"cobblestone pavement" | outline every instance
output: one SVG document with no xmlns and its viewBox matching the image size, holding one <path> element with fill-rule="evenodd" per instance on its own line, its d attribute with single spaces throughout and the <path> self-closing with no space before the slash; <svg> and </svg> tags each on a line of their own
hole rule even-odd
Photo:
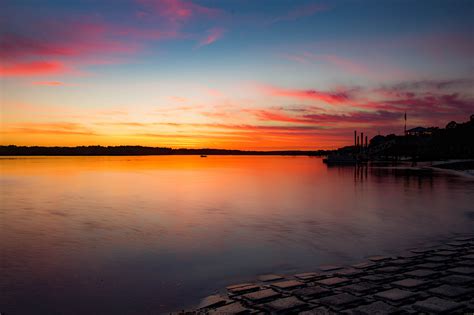
<svg viewBox="0 0 474 315">
<path fill-rule="evenodd" d="M 292 276 L 270 275 L 262 275 L 256 282 L 238 284 L 227 287 L 225 294 L 213 295 L 203 299 L 200 305 L 195 310 L 178 312 L 175 314 L 289 314 L 426 314 L 440 313 L 459 314 L 474 314 L 474 235 L 455 238 L 430 246 L 408 250 L 396 256 L 379 256 L 369 257 L 367 261 L 349 266 L 321 266 L 318 271 L 298 274 Z"/>
</svg>

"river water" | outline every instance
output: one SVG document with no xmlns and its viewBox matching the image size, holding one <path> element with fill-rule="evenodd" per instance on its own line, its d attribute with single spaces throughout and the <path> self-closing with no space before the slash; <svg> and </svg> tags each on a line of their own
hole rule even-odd
<svg viewBox="0 0 474 315">
<path fill-rule="evenodd" d="M 157 313 L 181 309 L 198 303 L 199 299 L 227 285 L 251 280 L 264 273 L 293 273 L 315 270 L 319 265 L 357 263 L 369 255 L 388 254 L 458 233 L 474 231 L 474 180 L 439 172 L 388 168 L 326 167 L 320 158 L 264 156 L 148 156 L 141 157 L 0 157 L 0 269 L 0 312 L 8 314 L 49 314 L 108 313 L 130 314 Z"/>
</svg>

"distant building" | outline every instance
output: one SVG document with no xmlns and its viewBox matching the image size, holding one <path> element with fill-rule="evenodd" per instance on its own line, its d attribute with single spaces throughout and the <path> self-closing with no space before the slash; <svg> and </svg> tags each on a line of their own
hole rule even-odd
<svg viewBox="0 0 474 315">
<path fill-rule="evenodd" d="M 430 135 L 433 133 L 433 128 L 416 127 L 406 131 L 406 134 L 411 136 L 415 136 Z"/>
</svg>

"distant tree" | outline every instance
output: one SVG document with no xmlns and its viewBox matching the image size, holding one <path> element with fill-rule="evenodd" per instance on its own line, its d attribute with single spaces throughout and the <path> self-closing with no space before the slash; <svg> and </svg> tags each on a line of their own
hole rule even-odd
<svg viewBox="0 0 474 315">
<path fill-rule="evenodd" d="M 457 127 L 457 123 L 454 121 L 449 122 L 446 126 L 446 129 L 453 129 Z"/>
<path fill-rule="evenodd" d="M 385 137 L 381 135 L 377 135 L 373 137 L 370 141 L 370 146 L 373 146 L 378 145 L 384 142 L 385 142 Z"/>
</svg>

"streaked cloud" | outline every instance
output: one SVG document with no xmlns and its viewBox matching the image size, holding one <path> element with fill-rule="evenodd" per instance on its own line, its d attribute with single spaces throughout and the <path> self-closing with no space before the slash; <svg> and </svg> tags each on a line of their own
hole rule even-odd
<svg viewBox="0 0 474 315">
<path fill-rule="evenodd" d="M 124 56 L 133 56 L 144 51 L 154 41 L 158 41 L 174 39 L 187 39 L 200 38 L 200 34 L 185 34 L 182 29 L 185 23 L 189 20 L 202 17 L 206 18 L 218 15 L 221 11 L 196 4 L 190 1 L 172 0 L 139 0 L 136 5 L 150 13 L 144 13 L 139 17 L 151 19 L 140 23 L 136 22 L 137 17 L 131 14 L 121 23 L 107 21 L 100 16 L 85 16 L 77 17 L 56 16 L 49 18 L 38 16 L 29 24 L 19 30 L 15 23 L 20 23 L 13 18 L 11 24 L 5 24 L 0 35 L 0 55 L 2 62 L 1 76 L 56 75 L 67 73 L 62 69 L 76 69 L 66 74 L 80 73 L 80 69 L 90 65 L 123 63 L 130 60 Z M 209 45 L 222 37 L 224 30 L 215 26 L 210 28 L 199 41 L 198 47 Z M 36 34 L 37 29 L 41 29 L 41 35 Z"/>
<path fill-rule="evenodd" d="M 206 37 L 201 40 L 197 46 L 197 48 L 199 48 L 203 46 L 209 45 L 222 38 L 223 34 L 224 34 L 224 30 L 220 28 L 214 28 L 209 30 L 208 29 Z"/>
<path fill-rule="evenodd" d="M 263 92 L 272 96 L 287 97 L 305 100 L 311 100 L 320 101 L 331 104 L 343 103 L 351 99 L 351 90 L 341 89 L 334 91 L 329 92 L 312 89 L 291 89 L 278 87 L 267 85 L 261 85 L 257 87 Z"/>
<path fill-rule="evenodd" d="M 275 23 L 285 21 L 292 21 L 297 19 L 306 17 L 311 16 L 319 12 L 328 10 L 328 6 L 318 3 L 309 3 L 311 4 L 301 5 L 303 6 L 298 6 L 292 9 L 284 15 L 274 18 L 271 22 L 271 23 Z"/>
<path fill-rule="evenodd" d="M 37 82 L 32 82 L 32 85 L 47 86 L 61 86 L 65 85 L 65 83 L 58 81 L 35 81 Z"/>
<path fill-rule="evenodd" d="M 0 72 L 0 76 L 35 76 L 48 74 L 49 75 L 55 75 L 64 74 L 70 71 L 62 62 L 58 61 L 27 61 L 23 62 L 19 62 L 7 63 L 1 65 Z"/>
</svg>

